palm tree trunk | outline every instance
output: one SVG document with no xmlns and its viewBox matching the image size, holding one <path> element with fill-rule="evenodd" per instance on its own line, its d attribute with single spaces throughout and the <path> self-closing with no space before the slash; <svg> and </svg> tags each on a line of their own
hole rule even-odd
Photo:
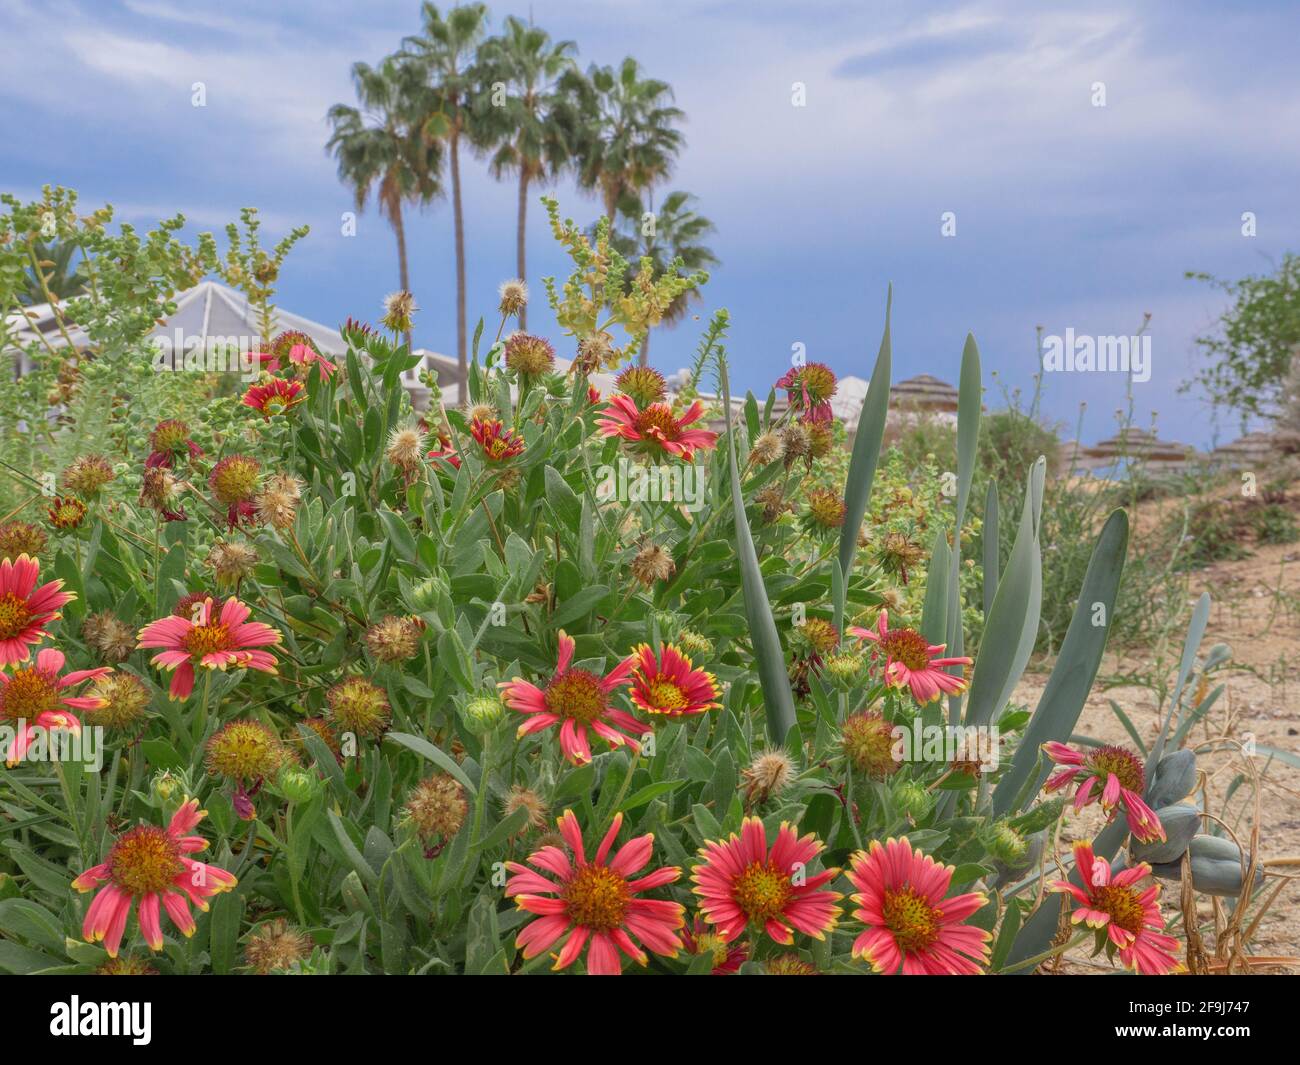
<svg viewBox="0 0 1300 1065">
<path fill-rule="evenodd" d="M 526 283 L 526 233 L 527 193 L 529 178 L 526 166 L 520 165 L 520 171 L 518 199 L 517 236 L 517 277 Z M 519 312 L 518 322 L 520 330 L 526 331 L 527 324 L 526 320 L 527 310 L 526 305 Z"/>
<path fill-rule="evenodd" d="M 457 352 L 459 387 L 463 399 L 467 379 L 466 308 L 466 290 L 464 232 L 458 146 L 459 132 L 454 130 L 450 137 L 450 166 L 452 179 L 457 289 Z"/>
<path fill-rule="evenodd" d="M 400 203 L 393 206 L 391 213 L 391 218 L 397 241 L 399 264 L 399 281 L 401 291 L 410 292 L 408 261 L 403 215 Z M 408 349 L 413 350 L 411 334 L 409 330 L 404 333 L 404 340 Z"/>
</svg>

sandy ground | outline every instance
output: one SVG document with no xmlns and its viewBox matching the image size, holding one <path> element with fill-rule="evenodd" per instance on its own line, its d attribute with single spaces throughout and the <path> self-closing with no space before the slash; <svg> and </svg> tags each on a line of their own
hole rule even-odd
<svg viewBox="0 0 1300 1065">
<path fill-rule="evenodd" d="M 1231 667 L 1217 672 L 1214 683 L 1226 682 L 1226 690 L 1205 721 L 1194 729 L 1188 745 L 1208 743 L 1226 736 L 1300 754 L 1300 544 L 1258 547 L 1250 559 L 1216 564 L 1192 575 L 1188 612 L 1204 590 L 1212 594 L 1213 607 L 1202 651 L 1221 641 L 1232 647 Z M 1147 687 L 1115 683 L 1117 678 L 1150 672 L 1156 648 L 1129 658 L 1108 653 L 1076 731 L 1111 743 L 1132 744 L 1108 702 L 1120 703 L 1148 744 L 1157 731 L 1157 694 Z M 1259 797 L 1260 854 L 1266 860 L 1300 855 L 1300 770 L 1275 761 L 1266 767 L 1267 756 L 1257 752 L 1253 762 L 1262 779 Z M 1298 878 L 1287 883 L 1262 920 L 1248 946 L 1249 954 L 1300 957 L 1300 864 L 1275 870 Z M 1198 755 L 1198 768 L 1206 773 L 1210 812 L 1223 817 L 1241 840 L 1248 841 L 1255 819 L 1255 807 L 1250 786 L 1239 788 L 1225 814 L 1224 796 L 1232 780 L 1245 769 L 1241 757 L 1225 754 Z M 1095 807 L 1067 820 L 1063 841 L 1091 837 L 1102 823 Z M 1017 689 L 1014 699 L 1035 707 L 1048 675 L 1044 672 L 1028 672 Z M 1104 956 L 1093 963 L 1086 952 L 1069 955 L 1064 972 L 1110 972 Z M 1166 919 L 1176 935 L 1182 933 L 1176 884 L 1164 891 Z M 1172 686 L 1186 624 L 1176 629 L 1165 657 Z M 1258 971 L 1300 973 L 1300 962 Z M 1211 921 L 1214 913 L 1208 901 L 1201 903 L 1201 919 Z M 1278 881 L 1271 875 L 1264 891 L 1270 892 Z M 1214 953 L 1213 935 L 1206 939 L 1207 951 Z M 1148 522 L 1138 520 L 1138 536 Z"/>
</svg>

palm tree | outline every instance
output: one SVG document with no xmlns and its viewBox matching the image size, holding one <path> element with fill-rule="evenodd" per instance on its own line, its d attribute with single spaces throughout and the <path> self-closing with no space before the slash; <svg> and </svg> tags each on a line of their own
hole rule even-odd
<svg viewBox="0 0 1300 1065">
<path fill-rule="evenodd" d="M 645 210 L 653 216 L 653 226 L 643 224 L 643 213 L 639 205 L 625 197 L 620 204 L 620 221 L 626 227 L 611 239 L 615 247 L 634 264 L 627 279 L 629 285 L 640 269 L 639 260 L 647 256 L 657 277 L 671 268 L 691 273 L 717 265 L 720 261 L 711 249 L 701 241 L 717 229 L 711 221 L 693 210 L 698 198 L 684 191 L 672 191 L 664 200 L 658 211 L 653 210 L 653 194 L 648 194 Z M 674 325 L 685 316 L 690 301 L 699 297 L 695 290 L 689 290 L 676 297 L 663 316 L 662 324 Z M 642 365 L 648 364 L 649 332 L 640 348 L 639 360 Z"/>
<path fill-rule="evenodd" d="M 459 381 L 463 384 L 467 379 L 465 247 L 459 149 L 462 136 L 468 133 L 471 119 L 470 96 L 477 79 L 473 66 L 475 47 L 487 28 L 487 6 L 481 2 L 452 7 L 444 18 L 435 4 L 426 0 L 421 9 L 422 33 L 405 39 L 403 54 L 418 60 L 422 67 L 431 93 L 423 130 L 427 138 L 447 144 L 452 187 L 457 288 L 457 352 Z"/>
<path fill-rule="evenodd" d="M 357 211 L 362 211 L 373 187 L 380 212 L 394 228 L 398 249 L 400 289 L 410 292 L 410 284 L 403 207 L 405 203 L 426 204 L 441 192 L 442 145 L 425 137 L 420 127 L 421 117 L 417 103 L 423 87 L 422 71 L 392 56 L 376 67 L 357 62 L 352 72 L 360 108 L 337 103 L 326 114 L 333 131 L 325 149 L 337 158 L 339 179 L 353 187 Z M 405 339 L 409 348 L 412 340 L 408 332 Z"/>
<path fill-rule="evenodd" d="M 593 66 L 585 77 L 569 75 L 563 85 L 577 96 L 586 120 L 581 131 L 579 180 L 582 187 L 595 191 L 601 198 L 605 214 L 614 221 L 623 199 L 639 200 L 641 193 L 668 176 L 685 139 L 676 126 L 685 114 L 671 103 L 673 92 L 666 82 L 642 77 L 642 69 L 634 58 L 627 56 L 617 68 Z"/>
<path fill-rule="evenodd" d="M 547 32 L 514 16 L 507 17 L 502 35 L 485 41 L 478 51 L 479 77 L 484 88 L 476 94 L 475 136 L 484 147 L 495 149 L 489 166 L 495 178 L 518 174 L 517 277 L 526 281 L 526 223 L 529 185 L 555 179 L 570 160 L 576 131 L 573 120 L 578 111 L 561 87 L 561 76 L 574 69 L 575 45 L 570 41 L 552 42 Z M 526 328 L 526 307 L 519 316 L 520 329 Z M 503 99 L 496 90 L 499 85 L 508 89 Z"/>
<path fill-rule="evenodd" d="M 73 259 L 80 249 L 74 241 L 57 241 L 49 242 L 34 241 L 32 249 L 39 265 L 40 276 L 36 273 L 37 268 L 28 266 L 25 271 L 23 286 L 17 293 L 19 303 L 27 305 L 45 304 L 47 290 L 59 303 L 74 298 L 85 293 L 87 280 L 80 263 L 74 265 Z"/>
</svg>

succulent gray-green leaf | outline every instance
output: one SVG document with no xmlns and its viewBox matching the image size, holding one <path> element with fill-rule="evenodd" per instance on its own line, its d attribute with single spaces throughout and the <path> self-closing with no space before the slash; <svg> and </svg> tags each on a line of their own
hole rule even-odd
<svg viewBox="0 0 1300 1065">
<path fill-rule="evenodd" d="M 1166 840 L 1147 843 L 1133 841 L 1132 854 L 1136 861 L 1158 864 L 1176 862 L 1187 849 L 1202 824 L 1202 814 L 1199 809 L 1187 804 L 1178 804 L 1160 808 L 1155 811 L 1166 833 Z"/>
<path fill-rule="evenodd" d="M 1197 780 L 1196 758 L 1192 751 L 1183 748 L 1162 758 L 1153 771 L 1146 793 L 1147 803 L 1156 809 L 1179 802 L 1190 793 Z"/>
</svg>

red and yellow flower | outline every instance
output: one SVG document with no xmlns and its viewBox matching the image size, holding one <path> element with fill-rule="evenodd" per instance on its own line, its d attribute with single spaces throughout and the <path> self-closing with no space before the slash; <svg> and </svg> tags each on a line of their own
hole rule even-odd
<svg viewBox="0 0 1300 1065">
<path fill-rule="evenodd" d="M 38 652 L 33 665 L 18 669 L 11 674 L 0 671 L 0 721 L 15 723 L 17 733 L 4 757 L 9 765 L 15 764 L 24 758 L 37 729 L 80 731 L 82 722 L 70 710 L 95 710 L 106 706 L 106 701 L 101 697 L 64 695 L 65 690 L 86 681 L 113 673 L 111 666 L 75 671 L 60 676 L 66 662 L 65 654 L 52 648 L 45 648 Z"/>
<path fill-rule="evenodd" d="M 812 833 L 800 838 L 788 823 L 781 824 L 770 850 L 762 820 L 750 816 L 743 821 L 740 835 L 733 834 L 725 841 L 706 841 L 700 853 L 705 860 L 691 872 L 702 915 L 724 942 L 731 943 L 752 925 L 782 945 L 792 944 L 794 930 L 821 939 L 838 923 L 840 894 L 823 888 L 839 874 L 838 868 L 813 874 L 806 867 L 825 847 Z"/>
<path fill-rule="evenodd" d="M 968 656 L 942 656 L 945 645 L 932 645 L 919 633 L 909 628 L 889 629 L 886 610 L 881 610 L 876 629 L 851 627 L 850 632 L 861 639 L 873 641 L 886 660 L 885 675 L 887 682 L 896 687 L 909 687 L 916 701 L 922 705 L 941 698 L 943 694 L 954 695 L 965 691 L 969 684 L 965 677 L 947 672 L 947 666 L 969 666 L 974 661 Z"/>
<path fill-rule="evenodd" d="M 747 942 L 728 943 L 696 915 L 691 926 L 682 928 L 681 935 L 686 952 L 693 955 L 711 954 L 713 963 L 710 975 L 735 975 L 749 956 L 749 947 Z"/>
<path fill-rule="evenodd" d="M 75 597 L 72 593 L 62 591 L 63 580 L 57 579 L 37 587 L 40 565 L 38 559 L 21 553 L 17 558 L 0 560 L 0 668 L 28 661 L 31 647 L 49 635 L 45 628 L 48 623 L 61 618 L 61 608 Z"/>
<path fill-rule="evenodd" d="M 263 414 L 268 419 L 274 415 L 285 413 L 305 400 L 306 394 L 302 382 L 275 377 L 264 383 L 251 386 L 243 396 L 242 403 Z"/>
<path fill-rule="evenodd" d="M 720 707 L 721 688 L 714 674 L 693 667 L 692 661 L 673 644 L 663 645 L 658 655 L 645 643 L 635 647 L 631 656 L 634 661 L 629 697 L 634 706 L 647 713 L 678 717 L 698 714 Z"/>
<path fill-rule="evenodd" d="M 471 436 L 478 442 L 486 460 L 492 463 L 504 462 L 521 454 L 525 449 L 525 441 L 515 430 L 506 428 L 500 419 L 490 418 L 474 418 L 470 425 Z"/>
<path fill-rule="evenodd" d="M 1078 904 L 1071 917 L 1072 924 L 1083 924 L 1096 931 L 1104 930 L 1105 939 L 1117 949 L 1124 965 L 1143 975 L 1165 975 L 1181 967 L 1175 955 L 1178 941 L 1163 932 L 1165 924 L 1158 902 L 1160 890 L 1155 884 L 1141 891 L 1135 886 L 1152 872 L 1144 862 L 1114 874 L 1107 860 L 1095 856 L 1089 843 L 1079 841 L 1073 848 L 1077 872 L 1083 882 L 1081 887 L 1066 881 L 1054 881 L 1051 890 L 1069 894 Z"/>
<path fill-rule="evenodd" d="M 857 852 L 852 858 L 847 876 L 857 890 L 850 898 L 859 906 L 852 915 L 867 927 L 853 943 L 852 956 L 868 959 L 877 973 L 913 975 L 977 975 L 990 959 L 990 932 L 962 923 L 988 902 L 981 892 L 946 898 L 955 868 L 938 863 L 912 846 L 907 838 L 872 841 L 868 852 Z"/>
<path fill-rule="evenodd" d="M 143 649 L 160 649 L 151 661 L 165 671 L 174 671 L 170 687 L 171 699 L 186 699 L 193 691 L 196 667 L 225 670 L 230 667 L 258 670 L 272 675 L 278 671 L 273 653 L 262 648 L 281 643 L 281 634 L 265 623 L 249 621 L 250 607 L 230 596 L 221 607 L 219 614 L 212 598 L 207 598 L 195 605 L 193 615 L 186 617 L 171 615 L 154 621 L 140 630 L 138 646 Z"/>
<path fill-rule="evenodd" d="M 679 458 L 691 463 L 697 450 L 712 450 L 716 445 L 718 434 L 708 430 L 686 427 L 701 418 L 705 410 L 698 399 L 679 419 L 667 403 L 657 402 L 640 409 L 630 395 L 614 395 L 596 423 L 604 436 L 617 436 L 634 445 L 635 449 L 649 456 Z"/>
<path fill-rule="evenodd" d="M 138 924 L 149 949 L 160 952 L 164 944 L 160 916 L 164 910 L 178 930 L 188 937 L 197 928 L 189 907 L 192 902 L 205 912 L 208 908 L 207 898 L 236 887 L 237 878 L 226 870 L 191 859 L 190 855 L 208 846 L 202 837 L 190 834 L 205 815 L 194 798 L 182 803 L 165 829 L 143 823 L 117 837 L 104 862 L 81 873 L 71 884 L 81 893 L 99 889 L 85 915 L 82 936 L 89 942 L 102 942 L 109 956 L 116 958 L 133 905 L 138 904 Z"/>
<path fill-rule="evenodd" d="M 559 832 L 570 853 L 556 846 L 545 846 L 527 858 L 529 864 L 553 876 L 554 880 L 516 862 L 505 863 L 510 875 L 505 888 L 520 909 L 539 915 L 521 930 L 516 941 L 526 960 L 537 956 L 568 935 L 553 965 L 556 970 L 570 966 L 587 946 L 586 967 L 590 975 L 619 975 L 623 969 L 620 953 L 645 967 L 648 950 L 665 957 L 675 957 L 683 946 L 679 932 L 684 922 L 684 907 L 675 902 L 637 897 L 642 893 L 674 882 L 682 875 L 678 867 L 664 867 L 632 880 L 652 858 L 653 833 L 631 839 L 609 857 L 624 817 L 618 812 L 590 862 L 585 855 L 582 831 L 571 809 L 558 820 Z"/>
<path fill-rule="evenodd" d="M 613 748 L 625 745 L 639 752 L 637 737 L 645 731 L 645 725 L 628 712 L 611 705 L 610 696 L 621 686 L 628 684 L 634 660 L 630 657 L 623 660 L 608 674 L 600 676 L 587 670 L 571 668 L 576 642 L 561 629 L 556 670 L 544 690 L 519 678 L 500 684 L 503 700 L 508 707 L 529 716 L 517 731 L 520 737 L 558 725 L 561 750 L 571 763 L 579 765 L 592 761 L 587 729 L 593 731 Z"/>
<path fill-rule="evenodd" d="M 1124 809 L 1132 835 L 1142 843 L 1166 839 L 1166 833 L 1158 816 L 1141 798 L 1145 786 L 1145 776 L 1142 763 L 1132 751 L 1117 745 L 1108 745 L 1082 752 L 1057 741 L 1043 744 L 1043 749 L 1053 761 L 1064 768 L 1046 781 L 1045 790 L 1051 793 L 1066 787 L 1072 782 L 1079 781 L 1073 804 L 1076 812 L 1096 801 L 1112 821 L 1120 808 Z"/>
</svg>

